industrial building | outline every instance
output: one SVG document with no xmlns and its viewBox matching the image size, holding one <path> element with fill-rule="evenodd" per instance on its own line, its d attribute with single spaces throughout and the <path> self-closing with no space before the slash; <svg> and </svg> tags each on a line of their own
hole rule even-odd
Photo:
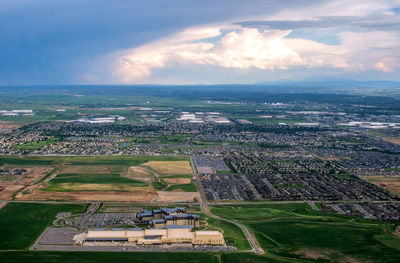
<svg viewBox="0 0 400 263">
<path fill-rule="evenodd" d="M 186 214 L 185 208 L 181 208 L 163 208 L 159 209 L 151 210 L 144 209 L 142 212 L 137 214 L 136 217 L 139 222 L 147 222 L 151 228 L 161 228 L 172 225 L 179 225 L 186 226 L 199 227 L 199 215 L 193 214 Z"/>
<path fill-rule="evenodd" d="M 223 236 L 220 231 L 192 231 L 192 226 L 188 226 L 170 225 L 163 228 L 139 229 L 141 228 L 123 229 L 113 229 L 109 230 L 101 229 L 97 229 L 89 230 L 81 243 L 82 244 L 86 242 L 131 242 L 138 245 L 150 245 L 173 244 L 179 244 L 186 243 L 196 245 L 217 245 L 221 246 L 225 244 Z"/>
</svg>

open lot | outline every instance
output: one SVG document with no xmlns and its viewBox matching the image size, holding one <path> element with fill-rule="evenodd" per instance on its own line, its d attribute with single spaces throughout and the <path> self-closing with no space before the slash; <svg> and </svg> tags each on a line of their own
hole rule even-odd
<svg viewBox="0 0 400 263">
<path fill-rule="evenodd" d="M 14 176 L 2 176 L 4 180 L 0 180 L 0 199 L 9 200 L 18 195 L 21 190 L 23 190 L 25 194 L 35 190 L 41 180 L 48 174 L 52 171 L 52 167 L 42 166 L 40 167 L 23 167 L 27 171 L 20 175 Z"/>
<path fill-rule="evenodd" d="M 190 163 L 187 161 L 187 157 L 179 156 L 103 156 L 94 158 L 86 156 L 80 157 L 32 156 L 18 157 L 1 156 L 0 163 L 7 167 L 28 166 L 38 175 L 40 171 L 40 177 L 25 176 L 31 181 L 25 185 L 23 180 L 18 184 L 11 181 L 0 182 L 0 197 L 5 200 L 10 200 L 14 198 L 22 200 L 42 200 L 107 201 L 140 202 L 151 202 L 155 201 L 172 202 L 192 202 L 198 198 L 197 190 L 192 179 Z M 160 177 L 168 177 L 171 181 L 160 188 L 153 188 L 154 172 L 161 173 Z"/>
<path fill-rule="evenodd" d="M 400 145 L 400 138 L 387 137 L 383 137 L 383 140 L 399 145 Z"/>
<path fill-rule="evenodd" d="M 381 186 L 398 195 L 400 195 L 400 177 L 389 177 L 381 175 L 376 175 L 378 176 L 364 176 L 363 178 L 376 184 Z"/>
<path fill-rule="evenodd" d="M 154 170 L 160 175 L 183 175 L 192 174 L 193 172 L 189 161 L 150 161 L 143 164 L 145 166 L 147 166 Z"/>
</svg>

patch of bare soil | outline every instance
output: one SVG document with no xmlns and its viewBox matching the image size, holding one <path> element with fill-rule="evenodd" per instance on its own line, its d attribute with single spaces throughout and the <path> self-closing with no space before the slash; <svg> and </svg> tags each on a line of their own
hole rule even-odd
<svg viewBox="0 0 400 263">
<path fill-rule="evenodd" d="M 13 195 L 19 191 L 23 188 L 24 188 L 24 185 L 10 184 L 1 187 L 2 189 L 0 192 L 0 199 L 5 200 L 11 200 Z"/>
<path fill-rule="evenodd" d="M 157 201 L 162 202 L 194 202 L 198 200 L 199 200 L 199 193 L 195 192 L 188 192 L 162 191 L 158 191 L 158 196 L 159 194 Z"/>
<path fill-rule="evenodd" d="M 164 181 L 169 184 L 189 184 L 191 183 L 191 179 L 189 178 L 163 178 Z"/>
<path fill-rule="evenodd" d="M 24 124 L 16 124 L 12 122 L 7 121 L 4 121 L 0 122 L 0 129 L 11 130 L 16 129 L 22 126 Z"/>
<path fill-rule="evenodd" d="M 400 145 L 400 138 L 388 137 L 386 137 L 382 138 L 386 141 L 399 145 Z"/>
<path fill-rule="evenodd" d="M 17 199 L 24 200 L 58 200 L 81 201 L 105 201 L 128 202 L 153 202 L 157 197 L 157 193 L 150 191 L 140 191 L 126 192 L 104 191 L 90 191 L 68 192 L 50 192 L 37 190 L 31 194 L 22 195 Z"/>
<path fill-rule="evenodd" d="M 24 168 L 28 171 L 23 174 L 19 176 L 12 181 L 6 181 L 0 182 L 0 199 L 8 200 L 12 199 L 14 195 L 18 196 L 23 194 L 19 193 L 23 188 L 25 192 L 31 190 L 41 185 L 37 183 L 41 178 L 49 173 L 53 169 L 50 167 L 34 167 L 32 168 Z"/>
<path fill-rule="evenodd" d="M 70 166 L 64 166 L 59 173 L 68 173 L 95 174 L 108 174 L 112 172 L 108 166 L 98 165 L 72 165 Z"/>
<path fill-rule="evenodd" d="M 317 259 L 329 259 L 329 257 L 325 254 L 328 252 L 329 255 L 329 251 L 326 251 L 324 254 L 322 251 L 311 250 L 309 249 L 301 249 L 297 251 L 293 253 L 295 254 L 304 257 L 316 260 Z"/>
</svg>

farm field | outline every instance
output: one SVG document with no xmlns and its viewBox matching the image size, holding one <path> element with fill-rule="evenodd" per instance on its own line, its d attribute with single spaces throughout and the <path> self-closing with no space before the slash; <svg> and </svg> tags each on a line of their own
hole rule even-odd
<svg viewBox="0 0 400 263">
<path fill-rule="evenodd" d="M 21 249 L 26 249 L 30 247 L 46 227 L 54 220 L 56 215 L 60 212 L 64 212 L 81 213 L 85 211 L 86 205 L 84 204 L 48 204 L 26 203 L 9 203 L 8 205 L 0 210 L 0 250 Z M 0 260 L 2 262 L 9 262 L 6 260 Z"/>
<path fill-rule="evenodd" d="M 62 165 L 116 165 L 131 166 L 135 166 L 151 161 L 184 161 L 188 160 L 188 156 L 0 156 L 0 165 L 8 164 L 19 165 L 49 165 L 53 166 Z"/>
<path fill-rule="evenodd" d="M 292 204 L 290 205 L 269 205 L 233 206 L 216 206 L 212 208 L 213 213 L 228 218 L 235 219 L 249 227 L 255 235 L 263 249 L 267 252 L 263 259 L 257 257 L 259 262 L 268 262 L 267 259 L 279 262 L 290 260 L 309 260 L 347 262 L 398 262 L 400 258 L 400 239 L 394 235 L 396 224 L 388 222 L 382 222 L 321 213 L 313 210 L 306 204 Z M 249 262 L 249 257 L 236 257 L 232 262 Z M 228 255 L 223 256 L 227 258 L 232 258 Z"/>
<path fill-rule="evenodd" d="M 144 202 L 173 202 L 177 201 L 186 202 L 192 202 L 198 199 L 198 193 L 192 177 L 190 164 L 186 156 L 102 156 L 98 157 L 84 156 L 80 157 L 36 156 L 17 157 L 1 156 L 0 163 L 5 167 L 32 166 L 36 169 L 45 169 L 42 176 L 32 183 L 33 185 L 24 189 L 25 185 L 18 186 L 13 183 L 10 187 L 1 192 L 4 196 L 3 200 L 10 200 L 14 198 L 21 200 L 40 200 L 105 201 Z M 156 187 L 155 181 L 166 183 L 163 187 Z M 155 178 L 153 173 L 160 173 L 159 177 Z M 164 177 L 168 178 L 169 182 L 162 181 Z M 12 184 L 9 182 L 1 182 L 5 184 Z"/>
<path fill-rule="evenodd" d="M 160 175 L 184 175 L 191 174 L 193 173 L 192 169 L 188 160 L 183 160 L 185 161 L 151 161 L 144 163 L 143 162 L 143 166 L 148 166 Z"/>
<path fill-rule="evenodd" d="M 41 190 L 52 191 L 65 191 L 94 190 L 117 190 L 124 191 L 134 190 L 135 187 L 144 187 L 148 185 L 144 182 L 135 180 L 123 177 L 119 174 L 59 174 L 49 181 L 49 186 Z"/>
</svg>

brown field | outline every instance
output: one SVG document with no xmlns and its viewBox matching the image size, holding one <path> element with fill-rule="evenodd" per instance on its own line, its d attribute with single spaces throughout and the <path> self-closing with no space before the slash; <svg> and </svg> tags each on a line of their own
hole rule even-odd
<svg viewBox="0 0 400 263">
<path fill-rule="evenodd" d="M 103 191 L 90 191 L 68 192 L 49 192 L 37 190 L 33 194 L 22 195 L 17 198 L 23 200 L 57 200 L 80 201 L 100 201 L 133 202 L 152 202 L 157 198 L 157 193 L 150 191 L 141 191 L 125 192 Z"/>
<path fill-rule="evenodd" d="M 96 165 L 71 165 L 69 166 L 65 166 L 60 169 L 59 173 L 62 174 L 74 173 L 89 174 L 107 174 L 112 173 L 110 166 Z"/>
<path fill-rule="evenodd" d="M 400 177 L 395 177 L 377 176 L 363 176 L 363 178 L 384 188 L 394 193 L 399 194 L 400 194 Z"/>
<path fill-rule="evenodd" d="M 193 172 L 189 161 L 151 161 L 144 163 L 143 166 L 148 166 L 159 174 L 162 175 L 180 175 L 193 174 Z"/>
<path fill-rule="evenodd" d="M 7 200 L 11 200 L 15 194 L 17 196 L 23 194 L 18 192 L 22 190 L 27 193 L 32 190 L 37 188 L 41 184 L 36 184 L 41 178 L 50 172 L 54 168 L 50 167 L 35 167 L 33 168 L 24 168 L 28 170 L 23 176 L 19 176 L 12 181 L 4 181 L 0 182 L 0 195 L 0 199 Z"/>
<path fill-rule="evenodd" d="M 0 122 L 0 129 L 11 130 L 16 129 L 22 126 L 22 124 L 16 124 L 12 122 L 7 121 L 4 121 Z"/>
<path fill-rule="evenodd" d="M 61 191 L 127 191 L 146 190 L 147 187 L 136 187 L 120 185 L 106 184 L 86 183 L 87 184 L 75 183 L 62 183 L 57 185 L 57 187 L 59 187 Z"/>
<path fill-rule="evenodd" d="M 147 183 L 149 187 L 146 188 L 152 188 L 153 174 L 147 170 L 146 169 L 146 168 L 139 166 L 128 167 L 127 173 L 126 173 L 121 176 L 131 179 L 145 182 Z"/>
<path fill-rule="evenodd" d="M 36 189 L 33 193 L 22 195 L 18 195 L 15 199 L 22 200 L 49 200 L 72 201 L 103 201 L 126 202 L 139 202 L 144 203 L 161 202 L 170 203 L 179 202 L 193 202 L 199 200 L 199 194 L 195 192 L 170 192 L 146 190 L 134 190 L 129 192 L 115 191 L 84 191 L 68 192 L 40 191 L 40 189 Z"/>
<path fill-rule="evenodd" d="M 159 194 L 157 201 L 162 202 L 194 202 L 200 200 L 199 197 L 199 193 L 195 192 L 174 192 L 162 191 L 158 191 L 158 196 Z"/>
<path fill-rule="evenodd" d="M 176 185 L 183 184 L 189 184 L 193 181 L 189 178 L 163 178 L 164 181 L 168 184 L 178 184 Z"/>
<path fill-rule="evenodd" d="M 386 141 L 399 145 L 400 145 L 400 138 L 388 137 L 386 137 L 382 138 Z"/>
<path fill-rule="evenodd" d="M 82 201 L 139 202 L 143 203 L 166 202 L 192 202 L 199 199 L 198 193 L 157 191 L 153 189 L 152 183 L 155 171 L 163 176 L 174 175 L 183 175 L 192 174 L 192 170 L 188 161 L 177 161 L 167 162 L 151 161 L 142 166 L 129 167 L 126 172 L 122 172 L 122 176 L 148 183 L 149 187 L 143 187 L 127 186 L 123 184 L 69 183 L 59 184 L 61 192 L 55 191 L 43 191 L 42 189 L 48 187 L 47 182 L 60 173 L 71 174 L 75 173 L 80 174 L 106 174 L 124 171 L 120 166 L 88 165 L 71 165 L 63 166 L 57 171 L 43 181 L 39 183 L 41 178 L 53 171 L 54 167 L 39 166 L 37 167 L 24 167 L 27 171 L 24 176 L 13 178 L 11 180 L 0 182 L 0 199 L 7 200 L 49 200 L 72 201 Z M 186 184 L 191 182 L 191 178 L 167 178 L 163 179 L 170 185 L 179 184 Z"/>
<path fill-rule="evenodd" d="M 13 195 L 25 187 L 22 185 L 16 185 L 11 184 L 9 185 L 5 185 L 1 187 L 3 188 L 0 192 L 0 199 L 5 200 L 11 200 Z"/>
</svg>

